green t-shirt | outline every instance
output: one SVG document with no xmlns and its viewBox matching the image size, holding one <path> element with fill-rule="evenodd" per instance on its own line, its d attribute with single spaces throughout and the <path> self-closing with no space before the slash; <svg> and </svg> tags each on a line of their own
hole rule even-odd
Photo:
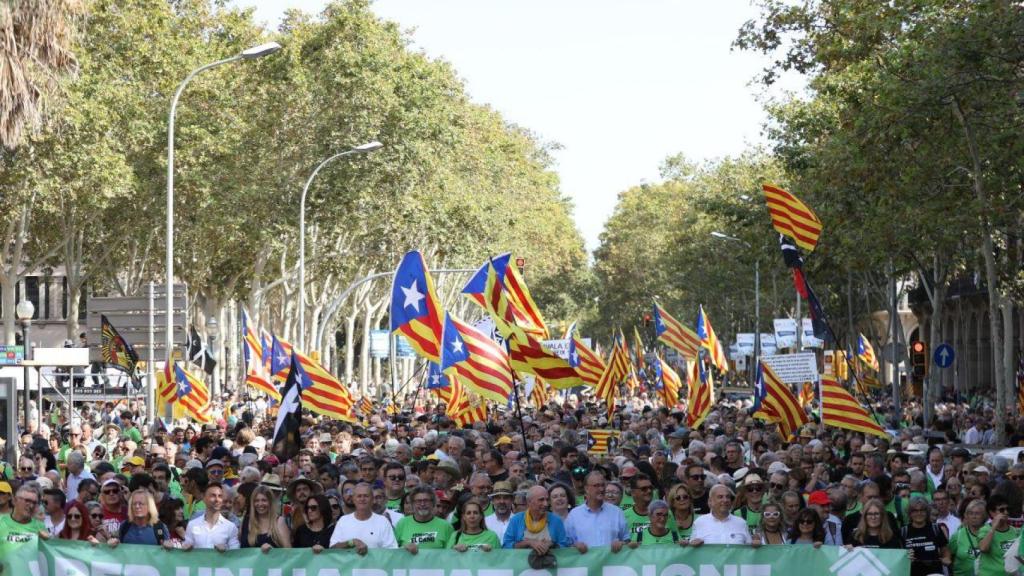
<svg viewBox="0 0 1024 576">
<path fill-rule="evenodd" d="M 635 539 L 635 535 L 642 531 L 650 526 L 650 519 L 649 515 L 642 515 L 636 512 L 634 508 L 632 507 L 624 512 L 625 518 L 629 532 L 632 536 L 630 537 Z"/>
<path fill-rule="evenodd" d="M 39 532 L 46 530 L 45 524 L 34 517 L 27 523 L 23 524 L 14 520 L 10 514 L 5 514 L 0 517 L 0 541 L 7 543 L 21 543 L 34 542 L 38 537 Z"/>
<path fill-rule="evenodd" d="M 647 546 L 665 544 L 672 544 L 676 543 L 678 539 L 682 539 L 683 535 L 674 532 L 671 527 L 665 526 L 669 529 L 663 536 L 654 536 L 650 531 L 650 526 L 646 526 L 643 530 L 632 535 L 633 541 L 640 542 L 641 546 Z"/>
<path fill-rule="evenodd" d="M 404 546 L 410 543 L 416 543 L 420 549 L 445 549 L 449 539 L 454 531 L 452 525 L 440 518 L 435 517 L 424 523 L 419 522 L 412 516 L 406 516 L 401 519 L 395 527 L 395 535 L 399 545 Z"/>
<path fill-rule="evenodd" d="M 977 576 L 1002 576 L 1006 574 L 1004 567 L 1004 555 L 1009 549 L 1020 534 L 1019 530 L 1010 526 L 1005 532 L 995 531 L 990 549 L 986 552 L 981 553 L 980 558 L 980 568 Z"/>
<path fill-rule="evenodd" d="M 137 444 L 141 443 L 142 439 L 142 434 L 137 428 L 133 427 L 124 431 L 123 434 L 124 435 Z"/>
<path fill-rule="evenodd" d="M 498 539 L 497 534 L 493 531 L 485 528 L 481 533 L 473 535 L 464 534 L 460 532 L 453 532 L 446 547 L 451 548 L 458 544 L 466 545 L 469 550 L 481 550 L 484 545 L 490 546 L 492 550 L 501 548 L 501 544 Z"/>
<path fill-rule="evenodd" d="M 748 528 L 754 528 L 760 525 L 762 515 L 761 511 L 756 511 L 748 509 L 745 505 L 733 512 L 733 515 L 744 518 Z"/>
<path fill-rule="evenodd" d="M 401 512 L 401 503 L 402 497 L 394 499 L 387 499 L 386 509 L 393 511 Z"/>
<path fill-rule="evenodd" d="M 982 526 L 976 537 L 968 532 L 967 526 L 962 524 L 954 534 L 950 537 L 948 546 L 953 561 L 952 572 L 953 576 L 975 576 L 974 563 L 980 552 L 978 545 L 991 528 L 987 525 Z"/>
<path fill-rule="evenodd" d="M 862 503 L 859 501 L 857 501 L 854 507 L 846 509 L 844 516 L 848 516 L 855 513 L 860 512 L 862 508 Z"/>
<path fill-rule="evenodd" d="M 628 494 L 624 494 L 621 502 L 619 507 L 625 512 L 633 508 L 634 500 L 632 496 Z"/>
</svg>

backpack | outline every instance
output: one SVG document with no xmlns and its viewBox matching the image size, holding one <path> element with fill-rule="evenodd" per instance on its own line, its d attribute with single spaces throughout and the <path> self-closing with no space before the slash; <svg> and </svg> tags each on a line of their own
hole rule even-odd
<svg viewBox="0 0 1024 576">
<path fill-rule="evenodd" d="M 162 545 L 166 535 L 166 526 L 161 522 L 151 526 L 153 530 L 157 545 Z M 119 535 L 118 540 L 123 541 L 131 526 L 131 521 L 126 521 L 121 523 L 119 530 Z"/>
</svg>

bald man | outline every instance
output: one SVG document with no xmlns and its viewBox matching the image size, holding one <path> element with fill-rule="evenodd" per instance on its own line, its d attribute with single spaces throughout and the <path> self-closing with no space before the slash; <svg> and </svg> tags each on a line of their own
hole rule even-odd
<svg viewBox="0 0 1024 576">
<path fill-rule="evenodd" d="M 719 484 L 712 487 L 709 493 L 709 505 L 712 513 L 701 516 L 694 521 L 690 545 L 698 546 L 704 543 L 717 544 L 753 544 L 746 522 L 741 518 L 731 513 L 734 497 L 733 491 L 727 486 Z"/>
<path fill-rule="evenodd" d="M 548 494 L 546 489 L 540 486 L 532 486 L 527 493 L 527 510 L 512 516 L 504 536 L 502 546 L 508 549 L 531 549 L 539 555 L 546 554 L 550 549 L 560 547 L 569 547 L 573 545 L 572 541 L 567 536 L 563 522 L 557 515 L 548 511 Z"/>
</svg>

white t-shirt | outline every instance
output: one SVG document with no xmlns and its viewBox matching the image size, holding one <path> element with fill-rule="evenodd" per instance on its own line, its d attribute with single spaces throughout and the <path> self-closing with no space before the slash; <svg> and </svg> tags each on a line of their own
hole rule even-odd
<svg viewBox="0 0 1024 576">
<path fill-rule="evenodd" d="M 494 531 L 498 536 L 499 542 L 503 541 L 504 534 L 509 524 L 512 515 L 511 514 L 502 522 L 494 513 L 485 517 L 485 524 L 488 529 Z"/>
<path fill-rule="evenodd" d="M 398 548 L 392 526 L 384 516 L 374 513 L 368 520 L 357 520 L 353 512 L 338 519 L 330 540 L 330 546 L 353 539 L 359 539 L 369 548 Z"/>
<path fill-rule="evenodd" d="M 704 543 L 713 544 L 751 544 L 751 538 L 746 521 L 738 516 L 730 515 L 724 521 L 716 519 L 713 514 L 707 514 L 698 517 L 693 524 L 691 539 L 701 539 Z"/>
</svg>

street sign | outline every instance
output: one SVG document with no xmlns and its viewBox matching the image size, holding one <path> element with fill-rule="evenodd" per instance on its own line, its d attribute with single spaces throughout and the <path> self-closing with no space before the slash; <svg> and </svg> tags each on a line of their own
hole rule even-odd
<svg viewBox="0 0 1024 576">
<path fill-rule="evenodd" d="M 893 346 L 891 343 L 882 347 L 882 358 L 888 363 L 894 363 L 893 358 Z M 906 346 L 902 344 L 897 344 L 895 348 L 896 350 L 896 363 L 903 362 L 906 358 Z"/>
<path fill-rule="evenodd" d="M 20 365 L 24 359 L 24 346 L 18 345 L 0 345 L 0 366 L 9 366 Z"/>
<path fill-rule="evenodd" d="M 85 328 L 91 361 L 101 361 L 101 315 L 105 315 L 121 336 L 133 347 L 143 362 L 152 359 L 163 361 L 166 356 L 166 285 L 153 285 L 153 321 L 150 327 L 150 301 L 148 295 L 140 297 L 88 297 L 86 303 L 87 319 Z M 173 342 L 176 348 L 184 345 L 186 338 L 188 295 L 186 284 L 175 284 L 173 288 L 172 307 Z M 153 332 L 153 351 L 149 350 L 150 328 Z M 149 290 L 144 287 L 143 294 Z"/>
<path fill-rule="evenodd" d="M 390 350 L 389 337 L 391 333 L 387 330 L 370 330 L 370 343 L 369 350 L 371 358 L 375 358 L 380 359 L 388 357 Z"/>
<path fill-rule="evenodd" d="M 955 351 L 953 347 L 946 343 L 944 343 L 935 348 L 933 356 L 935 364 L 940 368 L 947 368 L 951 366 L 955 359 Z"/>
</svg>

